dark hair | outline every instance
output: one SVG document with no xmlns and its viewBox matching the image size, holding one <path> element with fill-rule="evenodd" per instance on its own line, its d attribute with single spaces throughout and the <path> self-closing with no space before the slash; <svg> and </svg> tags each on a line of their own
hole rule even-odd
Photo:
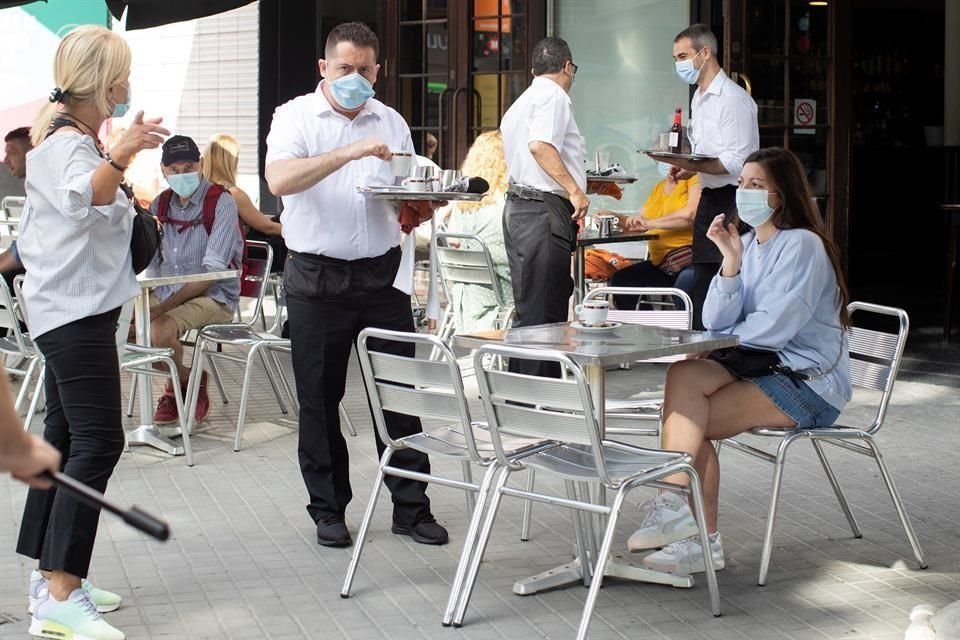
<svg viewBox="0 0 960 640">
<path fill-rule="evenodd" d="M 697 23 L 688 27 L 679 33 L 674 39 L 674 43 L 678 42 L 683 39 L 690 39 L 693 47 L 696 51 L 700 51 L 703 47 L 709 47 L 715 58 L 718 56 L 718 42 L 716 37 L 712 31 L 704 24 Z"/>
<path fill-rule="evenodd" d="M 850 318 L 847 308 L 850 298 L 841 267 L 840 249 L 828 234 L 805 176 L 804 168 L 798 157 L 790 151 L 779 147 L 772 147 L 755 151 L 746 158 L 745 163 L 757 163 L 764 169 L 775 188 L 783 204 L 774 213 L 771 220 L 777 229 L 806 229 L 816 234 L 821 240 L 835 273 L 838 288 L 839 316 L 843 327 L 850 327 Z"/>
<path fill-rule="evenodd" d="M 10 131 L 5 135 L 4 140 L 5 143 L 14 140 L 21 140 L 30 146 L 30 127 L 20 127 Z"/>
<path fill-rule="evenodd" d="M 375 33 L 365 24 L 361 22 L 348 22 L 336 26 L 330 33 L 327 38 L 325 46 L 325 56 L 330 58 L 337 44 L 341 42 L 347 42 L 358 48 L 373 48 L 375 56 L 379 56 L 379 41 Z"/>
<path fill-rule="evenodd" d="M 572 60 L 572 54 L 566 41 L 560 38 L 552 37 L 545 37 L 534 46 L 532 54 L 532 70 L 534 76 L 559 73 L 567 62 Z"/>
</svg>

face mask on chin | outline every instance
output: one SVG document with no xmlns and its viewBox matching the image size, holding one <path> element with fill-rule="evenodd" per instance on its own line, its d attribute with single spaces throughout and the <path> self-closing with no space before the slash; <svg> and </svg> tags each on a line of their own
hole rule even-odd
<svg viewBox="0 0 960 640">
<path fill-rule="evenodd" d="M 768 201 L 770 192 L 766 190 L 738 188 L 736 192 L 736 203 L 738 215 L 741 220 L 752 227 L 755 228 L 767 222 L 772 216 L 775 210 L 774 208 L 769 206 Z"/>
<path fill-rule="evenodd" d="M 351 111 L 361 108 L 375 93 L 373 86 L 367 79 L 358 73 L 353 73 L 329 82 L 329 87 L 332 95 L 337 104 L 345 110 Z"/>
</svg>

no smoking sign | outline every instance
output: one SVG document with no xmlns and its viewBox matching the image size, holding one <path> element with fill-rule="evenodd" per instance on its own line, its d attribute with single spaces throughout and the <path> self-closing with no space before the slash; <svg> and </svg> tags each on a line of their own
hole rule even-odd
<svg viewBox="0 0 960 640">
<path fill-rule="evenodd" d="M 796 126 L 807 127 L 816 125 L 816 101 L 812 99 L 794 99 L 793 124 Z M 814 135 L 815 129 L 800 129 L 798 128 L 793 130 L 795 134 L 803 134 Z"/>
</svg>

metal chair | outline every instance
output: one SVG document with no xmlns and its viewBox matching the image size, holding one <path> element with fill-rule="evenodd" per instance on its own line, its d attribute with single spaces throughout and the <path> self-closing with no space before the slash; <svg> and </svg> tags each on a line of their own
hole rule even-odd
<svg viewBox="0 0 960 640">
<path fill-rule="evenodd" d="M 14 240 L 19 234 L 19 225 L 25 203 L 25 198 L 20 196 L 6 196 L 0 202 L 0 237 L 8 237 Z"/>
<path fill-rule="evenodd" d="M 608 312 L 608 320 L 634 324 L 641 324 L 679 329 L 690 329 L 692 325 L 693 311 L 692 301 L 687 293 L 676 288 L 636 287 L 600 287 L 588 292 L 583 302 L 598 299 L 609 299 L 616 295 L 638 296 L 638 302 L 652 302 L 653 309 L 619 309 L 611 308 Z M 659 435 L 662 400 L 640 400 L 607 398 L 606 403 L 607 420 L 605 432 L 609 435 Z M 653 359 L 645 362 L 652 363 L 668 363 L 684 359 L 684 355 Z M 669 297 L 674 301 L 667 306 L 650 298 Z M 641 423 L 654 424 L 645 427 Z"/>
<path fill-rule="evenodd" d="M 875 460 L 920 567 L 927 567 L 921 548 L 892 477 L 883 460 L 875 437 L 883 425 L 908 333 L 909 321 L 907 313 L 902 309 L 861 302 L 852 302 L 848 307 L 851 316 L 859 312 L 886 318 L 896 318 L 899 324 L 897 333 L 881 331 L 854 326 L 848 334 L 851 381 L 854 387 L 882 392 L 871 425 L 863 427 L 835 425 L 829 428 L 803 429 L 786 429 L 756 428 L 749 431 L 751 435 L 781 439 L 775 455 L 734 438 L 718 441 L 717 446 L 725 445 L 773 464 L 774 471 L 758 580 L 758 585 L 765 585 L 773 549 L 773 535 L 786 455 L 790 445 L 801 440 L 810 441 L 839 502 L 855 538 L 861 538 L 862 534 L 824 451 L 823 444 L 828 444 L 869 457 Z"/>
<path fill-rule="evenodd" d="M 466 491 L 468 511 L 473 514 L 463 548 L 469 549 L 476 535 L 493 475 L 494 452 L 488 434 L 481 424 L 472 421 L 457 360 L 450 348 L 436 336 L 368 328 L 360 333 L 357 346 L 362 371 L 378 435 L 386 447 L 382 455 L 340 596 L 348 598 L 384 478 L 390 475 L 428 482 Z M 436 458 L 461 461 L 463 480 L 393 467 L 390 463 L 395 451 L 410 448 Z M 442 420 L 448 424 L 398 439 L 391 438 L 386 426 L 384 411 Z M 376 351 L 367 344 L 371 340 L 376 340 L 429 346 L 440 355 L 435 359 L 400 356 Z M 512 438 L 501 442 L 501 448 L 506 459 L 540 448 L 554 446 L 547 438 L 522 439 Z M 481 483 L 473 483 L 471 464 L 488 468 Z"/>
<path fill-rule="evenodd" d="M 22 287 L 24 276 L 20 274 L 14 278 L 14 296 L 10 291 L 5 280 L 0 277 L 0 327 L 7 329 L 7 335 L 0 339 L 0 353 L 5 357 L 16 358 L 16 366 L 6 367 L 7 373 L 21 378 L 21 386 L 15 401 L 15 408 L 19 412 L 29 394 L 30 400 L 24 421 L 24 429 L 29 430 L 34 415 L 39 405 L 39 399 L 42 394 L 45 369 L 44 359 L 32 341 L 28 332 L 23 331 L 21 325 L 28 327 L 26 320 L 26 309 L 22 296 Z M 37 373 L 36 383 L 33 383 L 33 374 Z"/>
<path fill-rule="evenodd" d="M 585 638 L 610 557 L 617 521 L 627 493 L 639 486 L 669 487 L 690 494 L 702 539 L 707 540 L 700 483 L 689 454 L 644 448 L 608 439 L 600 434 L 591 394 L 581 367 L 563 353 L 547 350 L 488 345 L 477 350 L 474 359 L 484 407 L 496 456 L 496 475 L 491 491 L 490 503 L 474 549 L 464 547 L 444 621 L 459 626 L 462 622 L 500 503 L 504 495 L 574 509 L 573 530 L 580 563 L 573 565 L 589 590 L 577 634 L 578 639 Z M 558 362 L 568 373 L 567 379 L 553 379 L 517 374 L 491 368 L 486 355 L 522 359 Z M 529 467 L 562 479 L 566 485 L 567 498 L 505 486 L 510 474 Z M 557 446 L 510 458 L 503 447 L 504 437 L 547 438 L 558 441 Z M 719 595 L 711 554 L 705 553 L 705 566 L 713 613 L 720 615 Z M 587 484 L 600 484 L 602 497 L 605 489 L 614 492 L 612 504 L 607 506 L 605 500 L 590 500 Z M 607 517 L 601 543 L 597 551 L 592 519 L 588 513 Z M 685 473 L 691 481 L 689 491 L 662 481 L 674 473 Z M 690 578 L 647 572 L 675 580 Z M 541 408 L 545 404 L 556 409 Z"/>
<path fill-rule="evenodd" d="M 512 318 L 513 306 L 506 303 L 501 280 L 497 273 L 489 250 L 480 237 L 474 235 L 451 233 L 437 233 L 433 238 L 441 285 L 447 300 L 452 301 L 451 290 L 454 285 L 481 285 L 491 289 L 498 309 L 498 314 L 495 329 L 506 328 Z M 437 334 L 447 345 L 457 329 L 454 323 L 454 313 L 449 302 L 441 319 Z M 458 241 L 459 246 L 450 245 L 450 239 Z"/>
</svg>

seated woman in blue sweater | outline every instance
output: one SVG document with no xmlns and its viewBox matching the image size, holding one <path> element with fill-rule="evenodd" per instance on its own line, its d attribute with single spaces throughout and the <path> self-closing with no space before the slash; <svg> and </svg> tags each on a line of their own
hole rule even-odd
<svg viewBox="0 0 960 640">
<path fill-rule="evenodd" d="M 734 436 L 755 427 L 808 428 L 832 426 L 852 394 L 845 331 L 849 325 L 848 294 L 841 272 L 838 247 L 826 234 L 799 159 L 786 149 L 761 149 L 748 157 L 742 171 L 737 196 L 738 216 L 754 230 L 741 236 L 734 224 L 724 227 L 722 214 L 715 219 L 706 234 L 722 251 L 722 267 L 711 283 L 702 313 L 707 330 L 737 335 L 742 346 L 774 352 L 779 363 L 755 377 L 743 377 L 727 368 L 745 371 L 714 353 L 676 363 L 667 372 L 663 413 L 662 448 L 692 454 L 701 480 L 711 552 L 716 570 L 725 565 L 717 522 L 719 463 L 712 441 Z M 687 574 L 704 571 L 703 550 L 688 503 L 677 493 L 664 492 L 641 506 L 646 511 L 641 527 L 627 540 L 630 551 L 663 548 L 643 558 L 643 564 L 653 570 Z M 675 476 L 667 480 L 686 486 L 687 476 Z"/>
</svg>

